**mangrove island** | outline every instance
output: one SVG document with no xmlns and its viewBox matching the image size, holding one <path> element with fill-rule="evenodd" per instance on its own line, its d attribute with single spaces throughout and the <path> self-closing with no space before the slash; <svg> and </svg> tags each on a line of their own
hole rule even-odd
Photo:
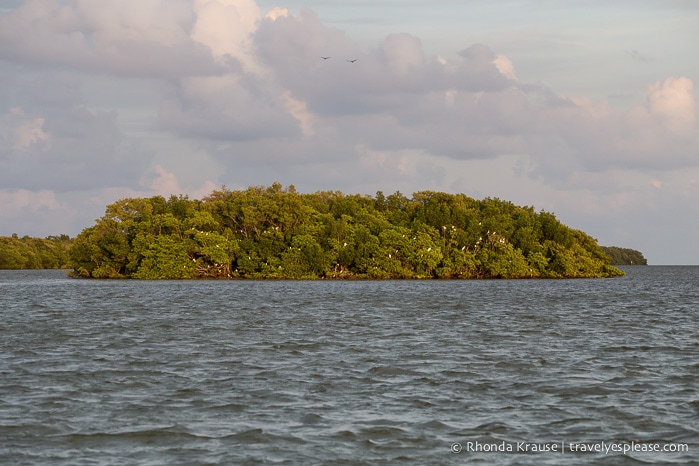
<svg viewBox="0 0 699 466">
<path fill-rule="evenodd" d="M 611 277 L 623 275 L 592 236 L 560 223 L 553 214 L 494 198 L 476 200 L 465 195 L 428 191 L 416 192 L 409 198 L 398 192 L 387 196 L 380 192 L 373 196 L 327 191 L 299 194 L 294 187 L 275 183 L 269 187 L 253 186 L 243 190 L 217 189 L 200 201 L 181 196 L 122 199 L 106 207 L 105 214 L 73 240 L 69 253 L 73 276 L 97 278 L 176 279 L 210 278 L 215 279 L 395 279 L 574 278 Z"/>
</svg>

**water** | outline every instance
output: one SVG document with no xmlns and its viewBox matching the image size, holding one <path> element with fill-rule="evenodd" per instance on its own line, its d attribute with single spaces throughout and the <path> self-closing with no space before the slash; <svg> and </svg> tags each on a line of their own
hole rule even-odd
<svg viewBox="0 0 699 466">
<path fill-rule="evenodd" d="M 106 281 L 69 279 L 60 271 L 0 271 L 0 464 L 140 465 L 245 464 L 608 464 L 696 464 L 699 459 L 699 267 L 649 267 L 626 267 L 627 277 L 597 280 L 266 282 L 238 281 Z M 526 453 L 516 450 L 532 443 L 557 451 Z M 585 447 L 603 449 L 598 452 L 569 451 Z M 655 448 L 686 451 L 646 451 Z"/>
</svg>

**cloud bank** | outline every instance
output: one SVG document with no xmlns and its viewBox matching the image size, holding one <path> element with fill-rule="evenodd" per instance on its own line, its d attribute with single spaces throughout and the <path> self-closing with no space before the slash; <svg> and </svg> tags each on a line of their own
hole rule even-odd
<svg viewBox="0 0 699 466">
<path fill-rule="evenodd" d="M 638 91 L 646 97 L 622 108 L 584 96 L 563 95 L 540 83 L 521 82 L 512 59 L 482 43 L 462 44 L 451 59 L 426 52 L 419 38 L 408 33 L 389 33 L 371 49 L 362 48 L 343 30 L 326 25 L 310 8 L 294 14 L 280 7 L 265 12 L 252 0 L 128 0 L 97 2 L 82 0 L 28 0 L 0 16 L 0 129 L 0 221 L 6 225 L 16 221 L 25 207 L 69 212 L 79 198 L 89 203 L 66 214 L 73 221 L 69 233 L 74 234 L 102 212 L 80 213 L 114 196 L 164 194 L 168 189 L 192 193 L 223 184 L 236 187 L 280 181 L 308 190 L 331 189 L 368 193 L 381 189 L 462 191 L 472 195 L 497 195 L 550 210 L 580 214 L 581 223 L 597 227 L 617 216 L 646 208 L 661 209 L 698 193 L 695 175 L 699 173 L 699 132 L 694 84 L 691 76 L 667 75 Z M 594 213 L 582 200 L 606 205 L 611 211 Z M 656 197 L 658 191 L 672 191 L 667 199 Z"/>
</svg>

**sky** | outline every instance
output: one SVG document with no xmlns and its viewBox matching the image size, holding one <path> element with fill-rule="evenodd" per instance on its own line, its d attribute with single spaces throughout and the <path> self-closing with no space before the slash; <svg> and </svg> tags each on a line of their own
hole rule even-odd
<svg viewBox="0 0 699 466">
<path fill-rule="evenodd" d="M 243 189 L 252 185 L 294 185 L 299 192 L 338 191 L 348 194 L 411 193 L 427 190 L 466 194 L 477 199 L 496 198 L 554 213 L 559 220 L 596 238 L 601 245 L 639 249 L 652 265 L 699 263 L 699 128 L 696 97 L 699 84 L 699 2 L 692 0 L 331 0 L 0 0 L 0 235 L 76 235 L 104 214 L 105 206 L 122 198 L 182 194 L 200 200 L 216 188 Z"/>
</svg>

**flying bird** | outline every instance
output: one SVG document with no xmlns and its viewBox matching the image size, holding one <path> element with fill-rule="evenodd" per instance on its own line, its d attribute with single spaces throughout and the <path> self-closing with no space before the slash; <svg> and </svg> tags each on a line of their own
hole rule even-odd
<svg viewBox="0 0 699 466">
<path fill-rule="evenodd" d="M 359 59 L 354 59 L 350 60 L 347 60 L 348 62 L 353 63 L 357 61 Z"/>
<path fill-rule="evenodd" d="M 328 56 L 328 57 L 321 56 L 320 58 L 324 59 L 325 60 L 330 59 L 328 58 L 332 58 Z"/>
</svg>

